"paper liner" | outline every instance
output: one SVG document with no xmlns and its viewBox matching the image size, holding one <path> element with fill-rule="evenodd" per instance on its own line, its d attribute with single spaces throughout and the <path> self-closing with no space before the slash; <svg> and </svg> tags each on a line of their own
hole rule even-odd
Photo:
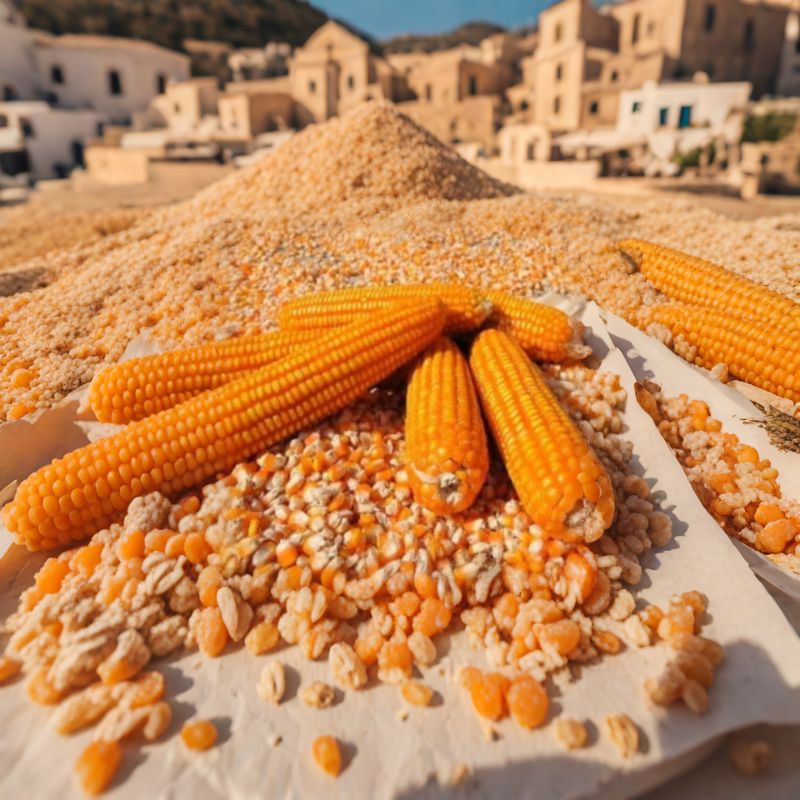
<svg viewBox="0 0 800 800">
<path fill-rule="evenodd" d="M 296 698 L 297 684 L 330 679 L 326 662 L 306 662 L 295 647 L 258 658 L 240 650 L 211 661 L 195 653 L 152 665 L 165 673 L 175 714 L 172 735 L 191 714 L 215 718 L 222 734 L 219 745 L 207 753 L 189 755 L 176 735 L 157 745 L 129 748 L 111 798 L 340 798 L 527 797 L 547 798 L 631 797 L 664 782 L 705 756 L 726 732 L 762 721 L 800 723 L 800 639 L 727 537 L 698 502 L 675 458 L 633 396 L 634 376 L 621 352 L 614 347 L 596 308 L 589 306 L 582 312 L 602 368 L 619 374 L 629 395 L 624 436 L 635 443 L 635 466 L 648 481 L 674 522 L 676 537 L 668 547 L 645 558 L 647 569 L 638 595 L 665 606 L 673 593 L 699 588 L 709 599 L 710 620 L 703 633 L 723 643 L 727 655 L 712 689 L 710 714 L 698 718 L 682 707 L 649 709 L 641 685 L 646 677 L 656 675 L 670 654 L 666 646 L 632 649 L 575 670 L 576 681 L 568 683 L 565 675 L 549 684 L 553 716 L 562 713 L 590 721 L 591 747 L 567 753 L 556 744 L 550 726 L 528 733 L 507 719 L 498 726 L 500 740 L 486 743 L 468 700 L 452 679 L 458 667 L 468 662 L 486 667 L 482 652 L 470 652 L 464 632 L 456 632 L 438 643 L 442 662 L 423 674 L 442 699 L 433 708 L 412 709 L 404 722 L 396 714 L 403 705 L 397 688 L 383 685 L 348 694 L 326 711 L 309 709 Z M 79 797 L 69 772 L 91 733 L 61 738 L 48 727 L 49 710 L 29 703 L 20 682 L 0 691 L 2 785 L 4 796 Z M 30 556 L 15 545 L 0 562 L 0 615 L 14 610 L 20 591 L 29 585 L 44 556 Z M 601 730 L 605 715 L 624 711 L 642 728 L 643 752 L 623 761 Z M 321 774 L 311 761 L 310 742 L 321 733 L 336 735 L 345 745 L 347 767 L 336 782 Z M 280 708 L 259 701 L 255 688 L 259 671 L 269 658 L 278 658 L 287 665 L 289 690 Z M 442 788 L 462 763 L 471 773 L 457 790 Z M 656 370 L 666 381 L 672 362 L 658 360 Z M 59 431 L 47 426 L 43 435 L 59 442 Z M 273 733 L 284 739 L 278 748 L 269 745 Z M 39 427 L 32 425 L 32 446 Z"/>
<path fill-rule="evenodd" d="M 653 380 L 661 385 L 668 397 L 684 393 L 693 399 L 700 399 L 707 403 L 713 417 L 721 421 L 724 431 L 736 434 L 742 441 L 755 447 L 763 458 L 768 458 L 779 473 L 778 481 L 785 496 L 800 498 L 800 454 L 780 450 L 771 443 L 767 433 L 760 426 L 744 423 L 744 419 L 760 418 L 762 414 L 738 388 L 741 384 L 727 385 L 710 378 L 707 372 L 686 362 L 660 342 L 622 320 L 595 307 L 604 320 L 614 345 L 621 351 L 637 380 Z M 758 575 L 777 588 L 800 601 L 800 576 L 778 566 L 765 555 L 734 539 L 737 548 Z M 767 393 L 749 386 L 748 393 L 763 399 Z"/>
</svg>

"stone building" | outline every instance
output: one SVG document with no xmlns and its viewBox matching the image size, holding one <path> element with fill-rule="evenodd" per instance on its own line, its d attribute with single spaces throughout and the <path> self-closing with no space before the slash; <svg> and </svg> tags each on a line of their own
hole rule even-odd
<svg viewBox="0 0 800 800">
<path fill-rule="evenodd" d="M 506 34 L 494 34 L 475 46 L 463 45 L 434 53 L 415 52 L 389 55 L 388 61 L 405 79 L 413 99 L 400 103 L 400 108 L 447 143 L 476 142 L 487 148 L 492 147 L 502 118 L 504 93 L 520 79 L 519 62 L 524 52 L 517 37 Z"/>
<path fill-rule="evenodd" d="M 295 115 L 299 126 L 322 121 L 341 114 L 363 102 L 372 99 L 403 100 L 409 96 L 406 80 L 377 51 L 371 43 L 334 21 L 329 21 L 315 31 L 302 47 L 295 50 L 289 68 L 290 91 L 295 103 Z"/>
<path fill-rule="evenodd" d="M 66 177 L 73 169 L 84 165 L 84 142 L 98 133 L 98 126 L 104 117 L 92 110 L 69 110 L 54 108 L 42 101 L 12 101 L 0 103 L 0 173 L 13 176 L 24 174 L 35 180 Z"/>
<path fill-rule="evenodd" d="M 525 84 L 529 86 L 533 121 L 561 131 L 612 126 L 617 116 L 620 92 L 642 86 L 647 81 L 685 80 L 702 71 L 713 81 L 746 81 L 752 84 L 755 97 L 776 92 L 786 25 L 790 10 L 788 0 L 632 0 L 596 8 L 590 0 L 562 0 L 540 13 L 538 48 L 524 66 Z"/>
</svg>

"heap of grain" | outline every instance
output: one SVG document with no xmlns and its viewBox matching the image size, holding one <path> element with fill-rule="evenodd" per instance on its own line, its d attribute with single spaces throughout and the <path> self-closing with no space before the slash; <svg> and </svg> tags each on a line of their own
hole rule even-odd
<svg viewBox="0 0 800 800">
<path fill-rule="evenodd" d="M 99 367 L 116 361 L 129 341 L 147 327 L 150 337 L 168 347 L 272 326 L 276 306 L 288 297 L 316 289 L 365 282 L 460 280 L 528 295 L 545 286 L 584 294 L 627 318 L 643 303 L 658 302 L 658 295 L 613 248 L 614 241 L 633 236 L 648 238 L 725 261 L 731 253 L 730 266 L 787 293 L 797 237 L 788 221 L 750 224 L 726 221 L 683 204 L 638 199 L 635 211 L 589 200 L 551 199 L 519 194 L 472 167 L 392 108 L 369 103 L 345 117 L 305 130 L 265 160 L 205 190 L 192 200 L 154 213 L 129 230 L 47 257 L 50 286 L 0 299 L 0 416 L 14 418 L 50 405 L 93 376 Z M 720 234 L 707 241 L 711 221 Z M 18 267 L 42 266 L 41 258 Z"/>
</svg>

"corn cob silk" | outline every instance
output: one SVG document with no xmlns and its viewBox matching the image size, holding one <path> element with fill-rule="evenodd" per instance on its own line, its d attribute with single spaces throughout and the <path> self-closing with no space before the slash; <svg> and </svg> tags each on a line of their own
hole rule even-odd
<svg viewBox="0 0 800 800">
<path fill-rule="evenodd" d="M 479 493 L 488 473 L 488 451 L 485 431 L 478 401 L 466 359 L 456 345 L 446 337 L 442 337 L 421 355 L 414 366 L 408 386 L 406 410 L 406 462 L 411 486 L 417 501 L 430 510 L 443 514 L 458 512 L 470 506 Z"/>
<path fill-rule="evenodd" d="M 173 407 L 207 390 L 217 388 L 254 369 L 258 369 L 287 355 L 301 346 L 317 340 L 320 334 L 314 331 L 290 331 L 286 332 L 273 332 L 210 343 L 129 360 L 103 370 L 94 377 L 89 392 L 89 405 L 99 421 L 117 424 L 125 424 Z"/>
<path fill-rule="evenodd" d="M 615 506 L 612 484 L 603 466 L 548 387 L 541 373 L 511 337 L 500 331 L 490 329 L 479 334 L 472 347 L 470 363 L 482 406 L 509 474 L 524 507 L 535 523 L 554 536 L 590 542 L 599 539 L 613 521 Z"/>
<path fill-rule="evenodd" d="M 283 304 L 278 312 L 278 323 L 281 330 L 323 329 L 350 323 L 356 317 L 374 312 L 398 301 L 436 298 L 444 305 L 446 315 L 445 332 L 454 334 L 470 332 L 478 328 L 488 316 L 491 306 L 477 290 L 462 285 L 433 282 L 429 284 L 401 284 L 395 285 L 355 287 L 309 294 Z"/>
<path fill-rule="evenodd" d="M 212 477 L 296 431 L 348 405 L 440 336 L 444 320 L 441 304 L 433 299 L 409 304 L 400 303 L 376 312 L 363 321 L 329 332 L 313 347 L 305 348 L 219 388 L 204 393 L 180 405 L 131 424 L 117 434 L 79 449 L 35 472 L 19 485 L 13 502 L 3 509 L 4 522 L 18 542 L 33 550 L 51 548 L 85 538 L 118 520 L 134 497 L 156 490 L 173 496 Z"/>
</svg>

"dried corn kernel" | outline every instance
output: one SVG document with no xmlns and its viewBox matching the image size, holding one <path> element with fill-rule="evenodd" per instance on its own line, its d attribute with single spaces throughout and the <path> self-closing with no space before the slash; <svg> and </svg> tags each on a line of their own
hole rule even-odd
<svg viewBox="0 0 800 800">
<path fill-rule="evenodd" d="M 316 738 L 312 744 L 312 753 L 314 760 L 317 764 L 324 772 L 333 777 L 338 777 L 341 771 L 342 765 L 342 758 L 340 748 L 337 740 L 333 737 L 329 735 L 324 735 Z"/>
<path fill-rule="evenodd" d="M 86 747 L 75 764 L 75 771 L 79 782 L 84 792 L 91 796 L 96 796 L 104 792 L 114 778 L 122 758 L 122 750 L 118 742 L 92 741 Z"/>
<path fill-rule="evenodd" d="M 417 706 L 428 706 L 433 698 L 433 690 L 427 685 L 417 681 L 410 681 L 401 685 L 401 693 L 403 697 L 409 704 Z"/>
<path fill-rule="evenodd" d="M 181 738 L 185 744 L 189 749 L 201 751 L 209 749 L 216 743 L 218 736 L 218 732 L 216 727 L 212 721 L 203 719 L 194 721 L 187 721 L 183 726 L 181 732 Z"/>
</svg>

